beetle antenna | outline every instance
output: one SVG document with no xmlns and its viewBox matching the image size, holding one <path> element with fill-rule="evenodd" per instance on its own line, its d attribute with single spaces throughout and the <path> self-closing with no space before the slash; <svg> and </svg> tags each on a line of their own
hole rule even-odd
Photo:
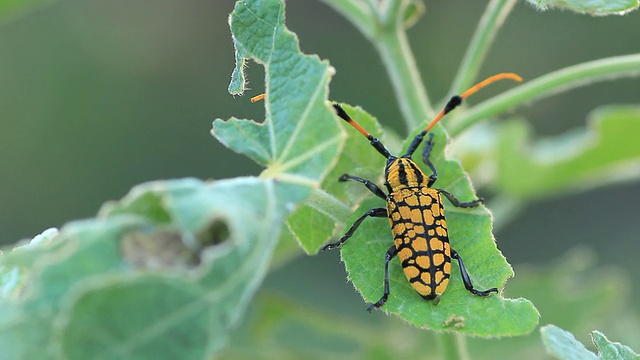
<svg viewBox="0 0 640 360">
<path fill-rule="evenodd" d="M 250 101 L 253 103 L 257 102 L 266 98 L 266 94 L 265 93 L 261 93 L 263 94 L 260 94 L 251 98 Z"/>
<path fill-rule="evenodd" d="M 381 154 L 388 159 L 393 156 L 389 152 L 379 140 L 370 134 L 354 120 L 352 119 L 340 105 L 336 103 L 332 105 L 339 117 L 348 123 L 357 130 L 369 140 L 371 145 Z"/>
<path fill-rule="evenodd" d="M 357 130 L 363 135 L 368 138 L 371 136 L 369 133 L 350 117 L 342 107 L 338 104 L 333 104 L 333 106 L 338 116 L 345 121 L 355 128 Z"/>
<path fill-rule="evenodd" d="M 430 131 L 432 127 L 440 121 L 444 116 L 457 107 L 461 104 L 463 99 L 473 94 L 484 87 L 496 81 L 504 79 L 510 79 L 518 82 L 522 82 L 522 78 L 518 75 L 514 73 L 501 73 L 492 76 L 478 83 L 470 88 L 460 95 L 456 95 L 452 96 L 443 109 L 427 126 L 424 131 L 424 133 Z"/>
</svg>

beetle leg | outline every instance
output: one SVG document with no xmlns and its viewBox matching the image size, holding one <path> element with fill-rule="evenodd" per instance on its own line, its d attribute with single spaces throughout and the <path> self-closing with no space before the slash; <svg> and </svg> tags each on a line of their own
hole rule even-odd
<svg viewBox="0 0 640 360">
<path fill-rule="evenodd" d="M 369 190 L 375 195 L 385 200 L 386 200 L 387 195 L 374 183 L 370 181 L 356 176 L 352 176 L 348 174 L 343 174 L 339 179 L 339 181 L 344 182 L 348 180 L 351 180 L 359 182 L 365 185 L 367 188 Z"/>
<path fill-rule="evenodd" d="M 350 238 L 357 229 L 362 222 L 366 217 L 387 217 L 387 208 L 373 208 L 368 211 L 357 219 L 344 235 L 336 242 L 325 245 L 321 250 L 331 250 L 341 246 L 345 242 Z"/>
<path fill-rule="evenodd" d="M 389 283 L 389 262 L 397 255 L 398 251 L 394 243 L 387 251 L 385 255 L 385 270 L 384 285 L 384 289 L 383 296 L 375 303 L 371 303 L 368 308 L 367 311 L 371 312 L 371 310 L 379 308 L 386 303 L 390 292 Z"/>
<path fill-rule="evenodd" d="M 485 201 L 481 198 L 468 202 L 462 202 L 459 200 L 452 194 L 445 190 L 441 189 L 436 189 L 438 192 L 446 196 L 449 200 L 454 206 L 464 208 L 475 207 L 484 202 Z"/>
<path fill-rule="evenodd" d="M 381 154 L 388 159 L 392 156 L 391 155 L 381 141 L 370 134 L 354 121 L 339 104 L 335 103 L 333 107 L 339 117 L 351 125 L 369 140 L 371 145 Z"/>
<path fill-rule="evenodd" d="M 416 136 L 412 141 L 407 150 L 407 151 L 403 157 L 407 158 L 411 158 L 416 149 L 417 149 L 422 142 L 425 134 L 426 134 L 426 130 L 416 135 Z M 430 139 L 433 138 L 431 134 Z"/>
<path fill-rule="evenodd" d="M 492 288 L 487 290 L 481 291 L 474 288 L 462 259 L 459 255 L 455 250 L 451 249 L 451 257 L 457 260 L 459 264 L 460 269 L 464 285 L 466 289 L 475 295 L 481 296 L 485 297 L 490 295 L 491 292 L 499 293 L 497 288 Z"/>
<path fill-rule="evenodd" d="M 432 173 L 429 177 L 429 180 L 426 186 L 430 187 L 434 184 L 437 179 L 438 175 L 437 176 L 437 171 L 430 159 L 430 154 L 433 148 L 434 144 L 433 138 L 435 134 L 430 133 L 428 139 L 425 144 L 422 155 L 423 161 L 431 169 Z"/>
</svg>

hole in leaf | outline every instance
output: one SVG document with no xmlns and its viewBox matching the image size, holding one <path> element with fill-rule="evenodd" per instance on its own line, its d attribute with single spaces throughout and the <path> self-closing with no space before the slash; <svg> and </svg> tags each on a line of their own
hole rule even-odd
<svg viewBox="0 0 640 360">
<path fill-rule="evenodd" d="M 124 260 L 129 263 L 132 267 L 140 269 L 158 270 L 176 268 L 191 268 L 199 264 L 199 257 L 185 243 L 181 235 L 176 230 L 160 230 L 152 233 L 141 232 L 141 231 L 130 232 L 124 235 L 121 241 L 121 249 Z"/>
<path fill-rule="evenodd" d="M 218 217 L 213 219 L 197 236 L 198 244 L 201 249 L 211 246 L 217 245 L 225 242 L 229 240 L 231 236 L 231 232 L 228 225 L 226 220 Z"/>
</svg>

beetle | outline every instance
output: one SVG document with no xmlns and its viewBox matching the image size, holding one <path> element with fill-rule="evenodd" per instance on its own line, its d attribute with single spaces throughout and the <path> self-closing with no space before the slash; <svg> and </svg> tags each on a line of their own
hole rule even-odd
<svg viewBox="0 0 640 360">
<path fill-rule="evenodd" d="M 388 218 L 395 244 L 389 247 L 385 255 L 384 289 L 382 297 L 376 302 L 369 304 L 368 311 L 379 308 L 385 304 L 390 293 L 389 282 L 389 262 L 398 255 L 407 280 L 419 295 L 437 305 L 449 282 L 451 271 L 451 258 L 458 262 L 464 287 L 474 295 L 485 297 L 498 292 L 497 288 L 479 290 L 474 287 L 461 256 L 450 246 L 442 196 L 446 197 L 454 206 L 464 208 L 476 207 L 484 201 L 480 198 L 467 202 L 462 202 L 446 190 L 432 187 L 438 178 L 437 170 L 429 157 L 434 146 L 433 133 L 429 133 L 430 129 L 447 114 L 461 104 L 463 99 L 490 83 L 502 79 L 522 80 L 518 75 L 511 73 L 501 73 L 488 78 L 474 86 L 462 94 L 451 97 L 441 112 L 411 142 L 405 154 L 399 157 L 391 154 L 379 139 L 375 138 L 350 117 L 339 104 L 332 105 L 339 117 L 357 130 L 369 140 L 374 149 L 387 159 L 384 172 L 387 194 L 373 182 L 356 176 L 345 174 L 340 177 L 339 182 L 355 181 L 363 184 L 370 192 L 386 201 L 386 207 L 373 208 L 366 212 L 355 221 L 339 240 L 324 246 L 321 250 L 331 250 L 343 246 L 367 217 Z M 413 154 L 428 134 L 422 155 L 423 160 L 432 172 L 428 177 L 412 159 Z"/>
</svg>

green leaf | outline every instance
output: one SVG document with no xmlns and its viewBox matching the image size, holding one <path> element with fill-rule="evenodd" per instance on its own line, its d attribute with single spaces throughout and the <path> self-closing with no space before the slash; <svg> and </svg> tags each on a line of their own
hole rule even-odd
<svg viewBox="0 0 640 360">
<path fill-rule="evenodd" d="M 640 4 L 639 0 L 556 0 L 529 0 L 527 1 L 541 10 L 545 10 L 549 8 L 554 8 L 565 9 L 580 13 L 588 14 L 593 16 L 616 15 L 623 15 L 638 8 Z"/>
<path fill-rule="evenodd" d="M 616 342 L 612 342 L 607 339 L 604 334 L 596 330 L 592 332 L 592 338 L 594 343 L 598 349 L 599 357 L 606 360 L 610 359 L 613 360 L 635 360 L 640 359 L 640 355 L 636 353 L 630 348 L 626 346 Z"/>
<path fill-rule="evenodd" d="M 230 17 L 230 25 L 236 50 L 236 63 L 229 92 L 241 95 L 245 81 L 242 72 L 247 59 L 251 58 L 265 66 L 266 106 L 266 119 L 263 123 L 233 118 L 226 121 L 217 118 L 213 123 L 212 134 L 222 143 L 236 152 L 247 155 L 260 164 L 267 167 L 262 176 L 300 183 L 315 187 L 331 167 L 342 145 L 344 135 L 337 125 L 337 121 L 327 102 L 328 82 L 333 72 L 331 67 L 316 56 L 303 55 L 300 51 L 297 39 L 284 25 L 284 2 L 280 0 L 262 0 L 247 2 L 238 1 Z"/>
<path fill-rule="evenodd" d="M 553 325 L 546 325 L 541 328 L 540 331 L 544 345 L 549 353 L 558 359 L 567 360 L 596 360 L 599 358 L 587 349 L 583 344 L 576 340 L 572 334 Z"/>
<path fill-rule="evenodd" d="M 182 358 L 193 359 L 205 358 L 208 354 L 204 345 L 209 342 L 208 337 L 216 333 L 221 334 L 225 329 L 217 322 L 210 326 L 209 319 L 215 312 L 205 308 L 206 294 L 196 286 L 171 279 L 151 275 L 135 277 L 114 277 L 84 288 L 76 294 L 71 295 L 69 301 L 62 310 L 56 331 L 60 337 L 59 352 L 64 358 L 77 359 L 163 358 L 168 359 Z"/>
<path fill-rule="evenodd" d="M 397 315 L 415 326 L 437 330 L 455 330 L 466 334 L 489 337 L 525 334 L 533 330 L 538 320 L 538 313 L 530 302 L 524 299 L 506 299 L 498 295 L 481 298 L 470 294 L 464 287 L 457 263 L 453 264 L 450 284 L 438 305 L 422 299 L 407 281 L 398 260 L 393 260 L 390 265 L 390 279 L 391 295 L 381 310 Z M 496 246 L 491 230 L 491 216 L 486 208 L 462 209 L 453 206 L 445 200 L 449 233 L 452 248 L 456 249 L 463 259 L 475 286 L 479 289 L 495 287 L 502 288 L 509 277 L 513 276 L 513 271 Z M 352 238 L 342 248 L 341 253 L 349 278 L 367 302 L 376 302 L 383 293 L 384 263 L 385 252 L 393 242 L 387 219 L 365 219 Z M 441 129 L 435 129 L 435 145 L 431 159 L 438 170 L 439 177 L 435 187 L 446 189 L 463 201 L 469 201 L 476 198 L 470 183 L 458 162 L 444 158 L 443 150 L 448 138 Z M 369 209 L 375 207 L 386 207 L 382 199 L 372 198 L 367 200 L 356 210 L 347 224 L 351 224 L 359 216 Z M 405 147 L 410 142 L 411 138 L 405 142 Z M 364 138 L 362 142 L 368 143 Z"/>
<path fill-rule="evenodd" d="M 187 179 L 144 184 L 134 188 L 128 196 L 103 208 L 98 219 L 69 223 L 54 238 L 35 246 L 8 253 L 2 258 L 3 275 L 11 269 L 32 269 L 23 273 L 24 289 L 18 298 L 1 298 L 0 309 L 11 309 L 11 313 L 0 311 L 0 348 L 12 350 L 6 358 L 120 359 L 124 358 L 197 359 L 208 357 L 224 345 L 231 327 L 236 325 L 265 274 L 287 213 L 308 195 L 309 188 L 266 179 L 237 178 L 230 180 L 206 183 L 195 179 Z"/>
<path fill-rule="evenodd" d="M 546 325 L 540 329 L 543 342 L 548 352 L 555 357 L 562 360 L 587 360 L 591 359 L 612 360 L 626 360 L 639 359 L 640 356 L 632 351 L 629 347 L 616 343 L 610 342 L 601 332 L 597 331 L 592 332 L 592 336 L 594 343 L 598 349 L 598 356 L 591 352 L 570 333 L 554 325 Z"/>
<path fill-rule="evenodd" d="M 25 284 L 25 280 L 29 275 L 31 268 L 9 263 L 6 258 L 2 258 L 3 253 L 0 250 L 0 259 L 2 259 L 0 267 L 0 296 L 3 298 L 9 298 L 16 299 L 20 297 Z M 38 251 L 39 248 L 51 242 L 58 234 L 58 229 L 54 228 L 49 228 L 32 239 L 29 243 L 23 244 L 19 243 L 12 251 L 17 254 L 23 253 L 31 254 Z"/>
<path fill-rule="evenodd" d="M 579 130 L 532 144 L 530 126 L 522 119 L 513 119 L 505 125 L 500 137 L 498 168 L 498 176 L 499 188 L 514 197 L 524 199 L 537 198 L 564 191 L 582 189 L 619 181 L 639 178 L 638 165 L 640 161 L 640 151 L 635 134 L 640 133 L 640 106 L 608 106 L 594 111 L 589 118 L 586 130 Z"/>
<path fill-rule="evenodd" d="M 298 207 L 295 212 L 288 217 L 287 222 L 291 237 L 300 244 L 307 254 L 315 253 L 327 240 L 334 232 L 336 223 L 340 223 L 343 219 L 349 215 L 349 208 L 332 195 L 321 189 L 316 189 L 305 203 Z"/>
</svg>

